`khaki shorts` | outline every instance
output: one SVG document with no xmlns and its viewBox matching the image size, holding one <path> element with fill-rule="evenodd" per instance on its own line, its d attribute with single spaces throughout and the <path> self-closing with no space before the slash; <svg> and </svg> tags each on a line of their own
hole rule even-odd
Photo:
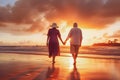
<svg viewBox="0 0 120 80">
<path fill-rule="evenodd" d="M 70 51 L 72 54 L 77 53 L 78 53 L 80 45 L 75 45 L 71 44 L 70 47 Z"/>
</svg>

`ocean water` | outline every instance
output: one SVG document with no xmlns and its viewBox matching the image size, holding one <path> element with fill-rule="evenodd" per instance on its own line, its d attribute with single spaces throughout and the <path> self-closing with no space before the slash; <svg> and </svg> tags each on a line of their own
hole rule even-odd
<svg viewBox="0 0 120 80">
<path fill-rule="evenodd" d="M 112 47 L 104 46 L 82 46 L 84 47 L 80 47 L 79 51 L 79 55 L 77 56 L 85 55 L 83 56 L 88 55 L 89 55 L 96 56 L 94 55 L 105 56 L 116 56 L 117 57 L 118 56 L 119 58 L 120 54 L 120 47 L 114 47 L 110 46 Z M 48 48 L 45 46 L 0 46 L 0 53 L 19 53 L 23 54 L 21 53 L 26 54 L 37 54 L 44 55 L 48 55 Z M 70 56 L 70 51 L 69 46 L 62 46 L 61 48 L 60 46 L 61 55 L 68 56 Z"/>
</svg>

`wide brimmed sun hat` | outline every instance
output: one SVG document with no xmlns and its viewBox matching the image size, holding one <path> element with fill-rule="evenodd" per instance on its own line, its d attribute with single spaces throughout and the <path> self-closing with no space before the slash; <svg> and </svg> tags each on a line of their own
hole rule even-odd
<svg viewBox="0 0 120 80">
<path fill-rule="evenodd" d="M 58 28 L 57 24 L 55 23 L 51 23 L 53 24 L 49 26 L 53 28 Z"/>
</svg>

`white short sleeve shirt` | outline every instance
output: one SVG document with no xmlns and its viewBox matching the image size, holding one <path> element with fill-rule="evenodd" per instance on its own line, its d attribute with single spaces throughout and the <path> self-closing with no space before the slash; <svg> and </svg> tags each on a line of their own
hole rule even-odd
<svg viewBox="0 0 120 80">
<path fill-rule="evenodd" d="M 80 29 L 77 27 L 73 27 L 70 31 L 68 35 L 68 36 L 70 39 L 70 44 L 77 45 L 81 45 L 82 37 L 82 33 L 81 29 Z"/>
</svg>

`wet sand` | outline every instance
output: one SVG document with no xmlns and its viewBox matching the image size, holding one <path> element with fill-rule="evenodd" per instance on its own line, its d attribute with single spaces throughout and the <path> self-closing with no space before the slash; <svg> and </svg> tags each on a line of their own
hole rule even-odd
<svg viewBox="0 0 120 80">
<path fill-rule="evenodd" d="M 73 61 L 72 57 L 68 57 L 62 56 L 56 58 L 56 63 L 52 65 L 51 58 L 48 58 L 48 56 L 42 55 L 36 55 L 20 54 L 4 53 L 0 53 L 0 80 L 120 80 L 120 60 L 115 58 L 102 58 L 98 56 L 95 59 L 95 56 L 85 57 L 85 56 L 77 58 L 77 64 L 75 65 L 73 65 Z M 89 56 L 88 54 L 87 56 Z"/>
</svg>

